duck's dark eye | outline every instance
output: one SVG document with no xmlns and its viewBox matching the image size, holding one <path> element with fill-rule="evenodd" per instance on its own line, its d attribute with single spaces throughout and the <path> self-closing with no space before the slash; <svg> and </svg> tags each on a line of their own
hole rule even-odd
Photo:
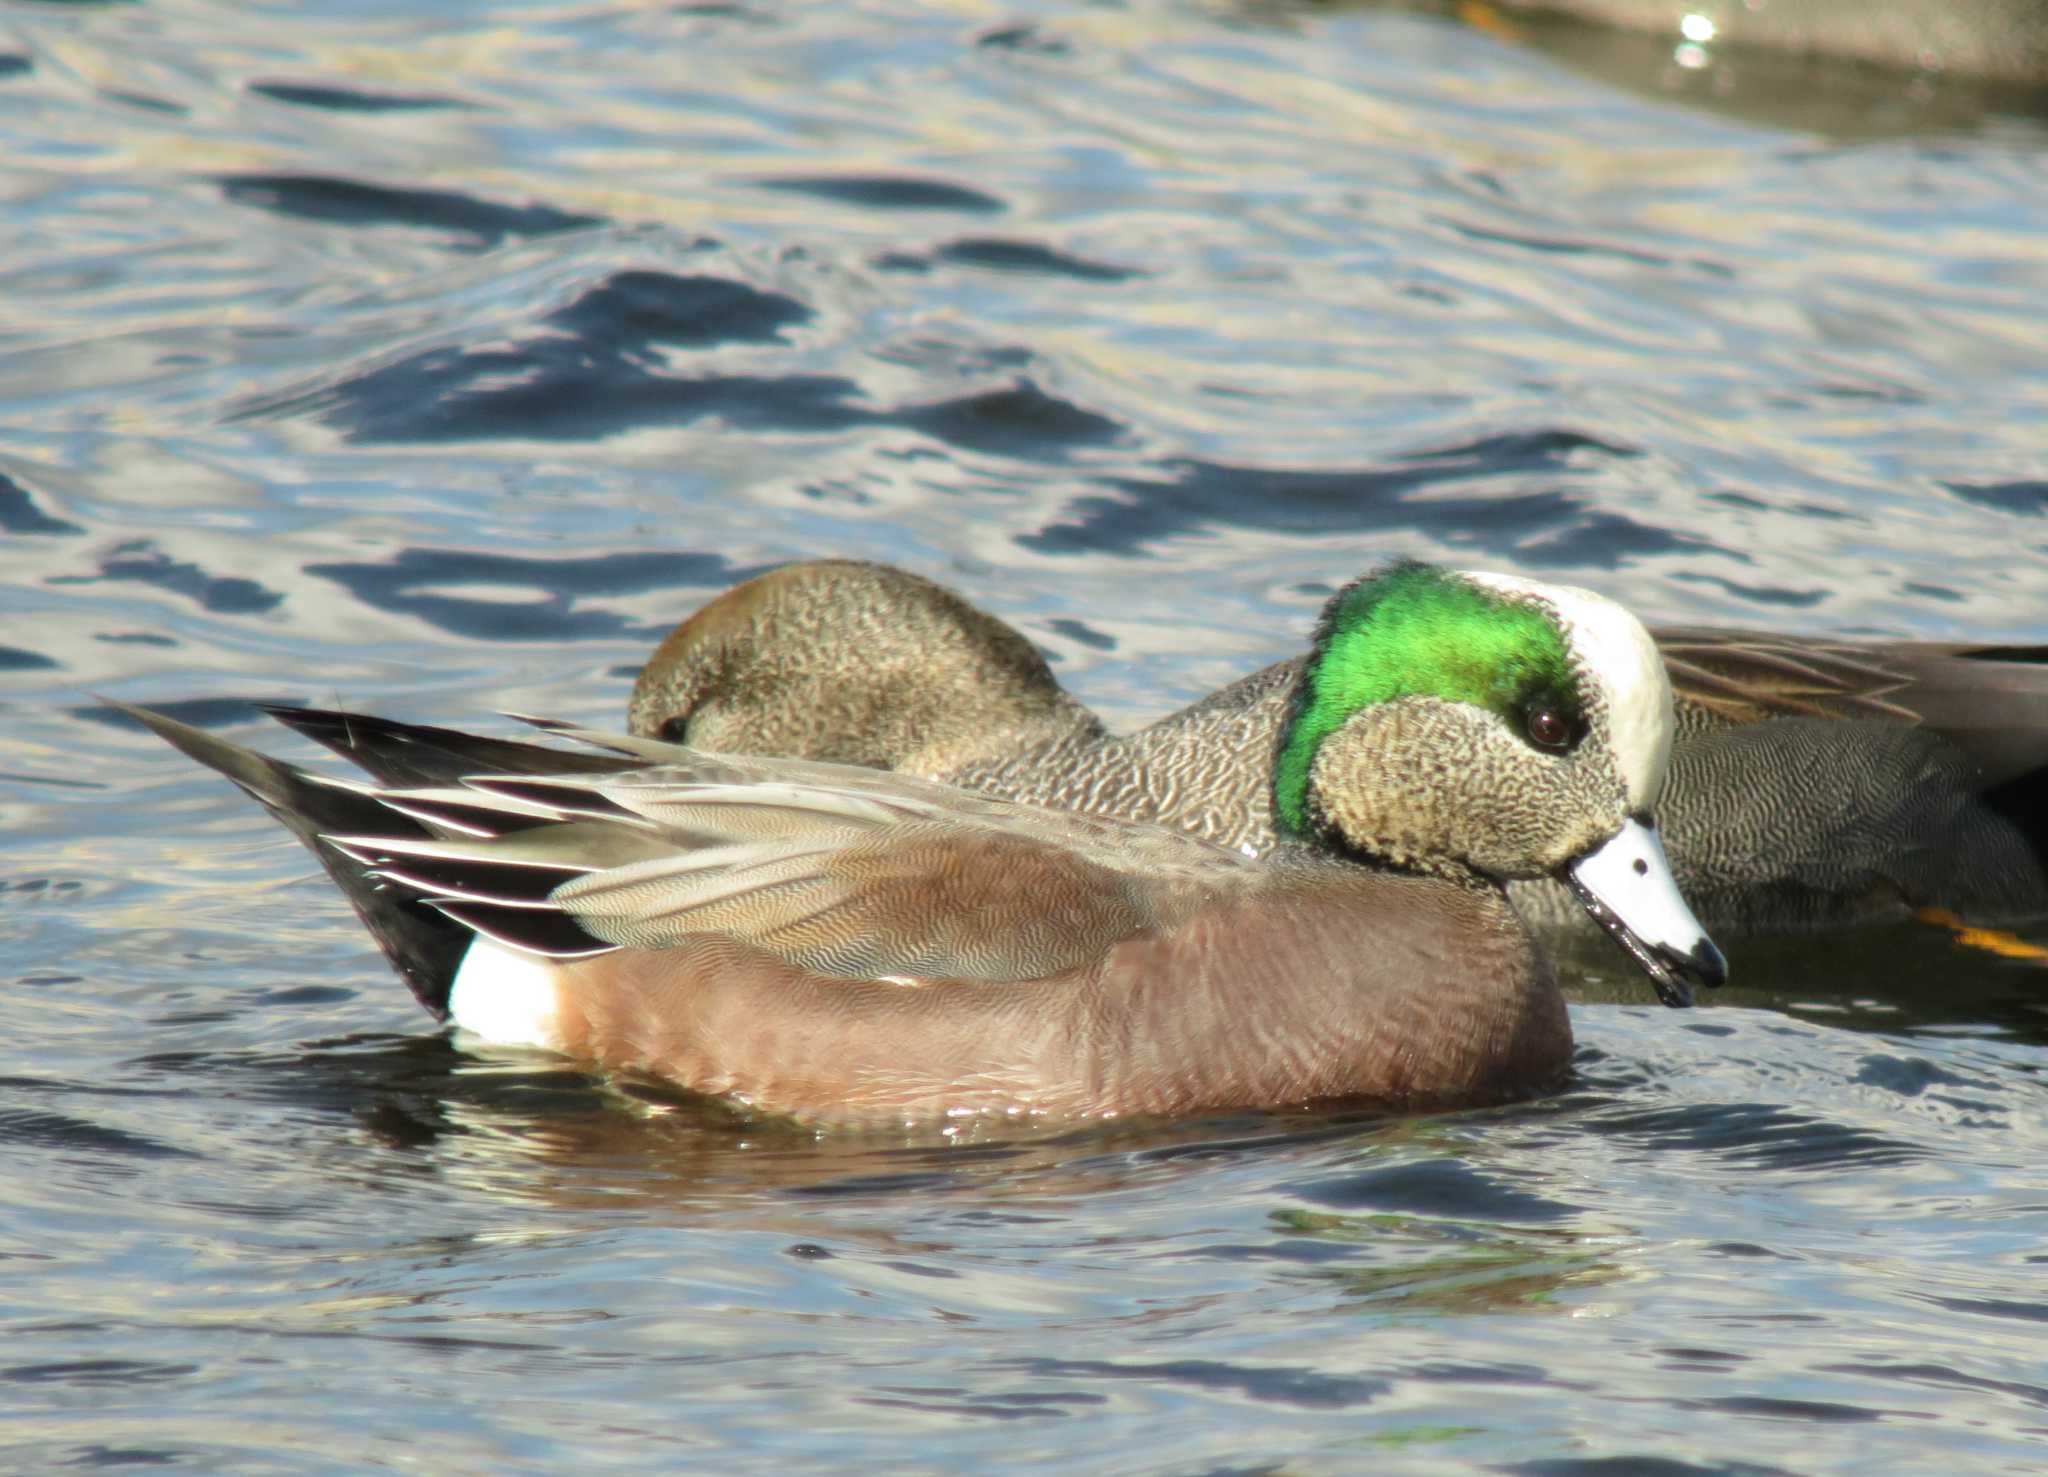
<svg viewBox="0 0 2048 1477">
<path fill-rule="evenodd" d="M 1530 742 L 1536 747 L 1547 752 L 1562 753 L 1572 747 L 1576 736 L 1576 725 L 1566 711 L 1550 704 L 1538 703 L 1527 709 L 1524 715 L 1525 731 Z"/>
<path fill-rule="evenodd" d="M 659 738 L 671 743 L 682 744 L 687 742 L 688 722 L 687 714 L 671 717 L 663 721 L 658 730 Z"/>
</svg>

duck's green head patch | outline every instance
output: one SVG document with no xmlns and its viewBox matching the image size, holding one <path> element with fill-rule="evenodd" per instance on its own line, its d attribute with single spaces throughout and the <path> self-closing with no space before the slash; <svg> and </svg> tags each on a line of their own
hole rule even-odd
<svg viewBox="0 0 2048 1477">
<path fill-rule="evenodd" d="M 1531 712 L 1562 716 L 1573 735 L 1584 729 L 1582 703 L 1564 635 L 1550 612 L 1434 566 L 1404 560 L 1341 590 L 1325 608 L 1275 756 L 1274 793 L 1277 829 L 1296 838 L 1310 835 L 1309 777 L 1321 742 L 1361 708 L 1405 697 L 1426 696 L 1467 703 L 1498 713 L 1522 733 Z"/>
</svg>

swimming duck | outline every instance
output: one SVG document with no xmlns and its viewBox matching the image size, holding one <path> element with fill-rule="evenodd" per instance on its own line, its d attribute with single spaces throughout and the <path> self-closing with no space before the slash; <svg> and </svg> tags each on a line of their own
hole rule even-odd
<svg viewBox="0 0 2048 1477">
<path fill-rule="evenodd" d="M 1654 632 L 1675 692 L 1677 735 L 1659 820 L 1678 886 L 1710 930 L 1725 939 L 1871 922 L 1938 907 L 1992 923 L 2048 914 L 2048 649 L 1836 642 L 1685 627 Z M 1120 738 L 1067 693 L 1025 636 L 941 586 L 892 566 L 823 559 L 783 567 L 724 592 L 678 626 L 642 670 L 629 703 L 630 729 L 723 751 L 799 756 L 899 770 L 1040 804 L 1169 824 L 1224 845 L 1264 850 L 1278 839 L 1268 769 L 1314 656 L 1271 665 L 1140 731 Z M 1514 903 L 1550 939 L 1587 925 L 1570 890 L 1549 880 L 1512 883 Z"/>
<path fill-rule="evenodd" d="M 730 756 L 665 742 L 542 725 L 593 747 L 585 752 L 326 711 L 272 708 L 274 716 L 360 765 L 371 783 L 324 778 L 145 709 L 125 709 L 188 755 L 235 781 L 314 851 L 426 1008 L 494 1042 L 534 1046 L 802 1118 L 896 1123 L 975 1115 L 1099 1116 L 1354 1100 L 1407 1109 L 1506 1101 L 1546 1090 L 1568 1072 L 1572 1030 L 1551 969 L 1502 891 L 1506 879 L 1559 875 L 1674 1006 L 1726 974 L 1720 955 L 1672 886 L 1652 821 L 1673 734 L 1671 694 L 1651 639 L 1627 611 L 1590 592 L 1403 563 L 1345 588 L 1329 604 L 1291 696 L 1269 773 L 1276 839 L 1255 858 L 1171 827 L 1008 800 L 895 773 L 809 760 Z"/>
</svg>

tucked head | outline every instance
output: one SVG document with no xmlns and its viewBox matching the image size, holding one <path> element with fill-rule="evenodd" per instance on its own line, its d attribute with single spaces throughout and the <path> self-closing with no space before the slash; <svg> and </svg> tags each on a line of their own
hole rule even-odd
<svg viewBox="0 0 2048 1477">
<path fill-rule="evenodd" d="M 938 584 L 888 566 L 848 560 L 816 560 L 785 566 L 729 589 L 676 627 L 655 652 L 637 680 L 630 704 L 631 731 L 712 751 L 800 757 L 935 775 L 1015 744 L 1064 733 L 1101 734 L 1100 724 L 1060 688 L 1045 660 L 1025 637 Z"/>
<path fill-rule="evenodd" d="M 1685 993 L 1644 957 L 1660 948 L 1717 984 L 1720 958 L 1676 893 L 1649 817 L 1663 787 L 1673 729 L 1672 697 L 1662 661 L 1647 631 L 1622 607 L 1588 591 L 1402 562 L 1344 588 L 1327 605 L 1275 751 L 1274 818 L 1280 832 L 1370 862 L 1429 874 L 1507 880 L 1559 874 L 1650 972 L 1667 998 Z"/>
</svg>

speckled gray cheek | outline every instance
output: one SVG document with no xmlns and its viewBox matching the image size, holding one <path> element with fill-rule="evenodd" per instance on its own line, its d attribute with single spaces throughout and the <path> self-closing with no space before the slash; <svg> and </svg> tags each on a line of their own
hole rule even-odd
<svg viewBox="0 0 2048 1477">
<path fill-rule="evenodd" d="M 1312 804 L 1335 842 L 1348 851 L 1410 870 L 1455 877 L 1527 875 L 1542 869 L 1569 814 L 1570 797 L 1560 785 L 1562 762 L 1531 752 L 1498 715 L 1471 705 L 1413 696 L 1361 709 L 1319 747 L 1311 776 Z"/>
<path fill-rule="evenodd" d="M 1575 798 L 1587 814 L 1628 814 L 1627 783 L 1614 752 L 1613 724 L 1604 681 L 1592 667 L 1555 604 L 1532 594 L 1510 597 L 1543 613 L 1566 633 L 1567 659 L 1575 682 L 1585 733 L 1572 755 L 1576 773 Z"/>
<path fill-rule="evenodd" d="M 1553 757 L 1528 747 L 1520 735 L 1501 730 L 1501 743 L 1462 780 L 1472 797 L 1466 846 L 1473 859 L 1497 875 L 1522 875 L 1556 866 L 1611 835 L 1626 816 L 1625 785 L 1605 743 L 1604 716 L 1594 713 L 1585 739 L 1571 754 Z"/>
<path fill-rule="evenodd" d="M 1603 804 L 1617 807 L 1625 814 L 1628 806 L 1627 782 L 1615 754 L 1611 717 L 1603 684 L 1574 650 L 1572 665 L 1578 682 L 1586 731 L 1578 752 L 1589 771 L 1597 771 L 1607 793 L 1598 797 Z"/>
<path fill-rule="evenodd" d="M 1515 730 L 1519 753 L 1501 758 L 1502 775 L 1481 782 L 1504 799 L 1486 811 L 1492 831 L 1474 837 L 1473 854 L 1490 858 L 1493 870 L 1506 873 L 1510 858 L 1540 857 L 1553 866 L 1610 835 L 1627 813 L 1627 783 L 1614 753 L 1611 714 L 1604 683 L 1575 641 L 1556 606 L 1538 595 L 1518 593 L 1507 598 L 1541 613 L 1566 633 L 1566 652 L 1585 729 L 1581 742 L 1566 756 L 1550 757 L 1526 745 L 1526 736 Z"/>
</svg>

